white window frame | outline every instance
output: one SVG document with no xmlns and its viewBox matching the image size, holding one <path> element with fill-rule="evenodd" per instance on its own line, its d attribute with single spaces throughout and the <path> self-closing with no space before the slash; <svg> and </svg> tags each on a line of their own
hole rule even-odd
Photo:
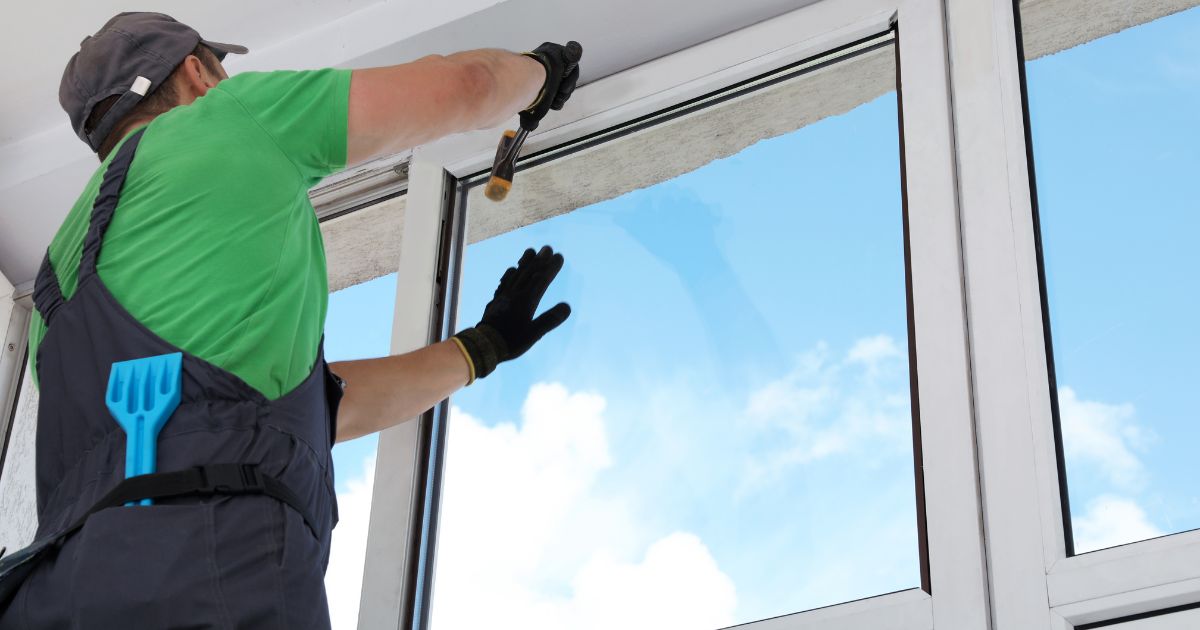
<svg viewBox="0 0 1200 630">
<path fill-rule="evenodd" d="M 824 0 L 789 13 L 645 64 L 578 89 L 566 111 L 552 114 L 527 142 L 528 152 L 555 146 L 787 64 L 810 57 L 898 25 L 901 92 L 906 165 L 907 200 L 910 213 L 911 268 L 927 523 L 931 593 L 913 589 L 753 623 L 754 630 L 812 629 L 983 630 L 989 627 L 986 571 L 971 406 L 963 268 L 960 243 L 944 12 L 941 0 Z M 360 628 L 420 628 L 419 590 L 431 567 L 422 567 L 420 509 L 432 484 L 419 466 L 424 459 L 423 445 L 438 428 L 435 412 L 404 424 L 381 435 L 359 623 Z M 408 351 L 441 337 L 445 313 L 436 307 L 448 288 L 437 285 L 438 270 L 456 262 L 442 260 L 453 178 L 487 169 L 501 128 L 457 137 L 415 150 L 412 161 L 399 275 L 393 351 Z"/>
<path fill-rule="evenodd" d="M 527 144 L 529 153 L 557 145 L 881 31 L 894 19 L 898 30 L 911 270 L 931 591 L 910 590 L 749 624 L 756 630 L 895 628 L 1064 630 L 1200 602 L 1200 532 L 1193 531 L 1076 556 L 1067 557 L 1051 405 L 1028 162 L 1015 4 L 1010 0 L 823 0 L 811 5 L 581 87 L 565 112 L 553 114 Z M 362 628 L 421 628 L 414 595 L 431 569 L 421 565 L 420 503 L 436 500 L 436 485 L 421 468 L 422 446 L 438 428 L 435 413 L 387 432 L 381 441 L 360 621 Z M 454 289 L 437 284 L 438 273 L 458 264 L 444 257 L 453 179 L 487 168 L 499 129 L 452 138 L 414 152 L 399 279 L 395 351 L 406 351 L 441 337 L 447 315 L 437 305 Z M 1195 611 L 1153 618 L 1154 628 L 1184 628 Z"/>
<path fill-rule="evenodd" d="M 7 442 L 10 420 L 14 414 L 22 380 L 31 310 L 27 299 L 16 298 L 16 288 L 0 273 L 0 448 L 4 448 Z M 4 461 L 3 453 L 0 453 L 0 462 Z M 0 474 L 4 473 L 0 466 Z"/>
<path fill-rule="evenodd" d="M 976 423 L 978 428 L 994 628 L 1049 628 L 1061 630 L 1200 602 L 1200 530 L 1067 557 L 1051 404 L 1028 161 L 1015 2 L 1011 0 L 948 1 L 949 48 L 965 258 Z M 1190 628 L 1183 615 L 1166 616 L 1155 627 Z"/>
<path fill-rule="evenodd" d="M 17 298 L 17 291 L 4 275 L 0 274 L 0 492 L 6 493 L 4 497 L 0 497 L 0 504 L 11 507 L 6 499 L 21 503 L 20 498 L 32 496 L 33 475 L 10 477 L 13 471 L 23 467 L 16 464 L 10 453 L 13 442 L 10 433 L 16 426 L 18 404 L 25 379 L 30 378 L 25 368 L 28 332 L 31 319 L 31 306 L 29 298 Z M 22 538 L 27 535 L 32 538 L 32 531 L 23 531 L 28 521 L 16 520 L 17 514 L 0 513 L 0 528 L 5 534 L 0 545 L 9 547 L 5 553 L 15 552 L 15 544 L 26 544 L 31 541 Z"/>
</svg>

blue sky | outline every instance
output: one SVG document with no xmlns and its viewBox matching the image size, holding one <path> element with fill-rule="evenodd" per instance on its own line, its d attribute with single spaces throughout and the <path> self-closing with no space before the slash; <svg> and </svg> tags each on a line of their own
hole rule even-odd
<svg viewBox="0 0 1200 630">
<path fill-rule="evenodd" d="M 1103 542 L 1128 542 L 1158 532 L 1175 532 L 1200 527 L 1200 470 L 1194 464 L 1195 445 L 1200 441 L 1200 414 L 1197 410 L 1200 298 L 1196 276 L 1200 263 L 1195 237 L 1200 227 L 1200 118 L 1200 9 L 1196 8 L 1027 64 L 1032 131 L 1056 367 L 1065 422 L 1073 408 L 1079 418 L 1074 434 L 1068 431 L 1066 445 L 1071 501 L 1077 529 L 1093 529 L 1092 519 L 1112 510 L 1132 519 L 1131 504 L 1144 512 L 1143 524 Z"/>
<path fill-rule="evenodd" d="M 453 399 L 456 406 L 486 426 L 522 421 L 522 406 L 536 382 L 558 383 L 568 392 L 596 394 L 606 401 L 604 424 L 611 461 L 588 487 L 589 497 L 618 501 L 638 522 L 611 551 L 636 567 L 645 548 L 675 531 L 695 534 L 737 588 L 736 607 L 724 622 L 741 622 L 918 585 L 908 398 L 901 212 L 895 96 L 887 95 L 850 113 L 754 146 L 665 183 L 616 198 L 471 246 L 464 268 L 462 313 L 479 314 L 497 279 L 525 246 L 550 243 L 565 253 L 568 263 L 545 300 L 571 302 L 575 315 L 524 358 Z M 865 339 L 873 339 L 884 356 L 878 377 L 868 380 L 866 363 L 845 363 L 846 355 Z M 827 544 L 832 531 L 856 531 L 867 540 L 859 557 Z M 831 446 L 828 454 L 802 452 L 805 439 L 849 442 Z M 848 390 L 861 393 L 868 409 L 851 412 Z M 836 584 L 807 584 L 842 572 L 855 577 Z M 852 412 L 881 428 L 847 426 Z M 555 545 L 607 546 L 568 538 Z M 879 569 L 872 555 L 888 559 L 887 570 L 868 576 Z M 841 565 L 832 571 L 811 571 L 816 564 Z"/>
<path fill-rule="evenodd" d="M 848 113 L 757 144 L 684 176 L 472 245 L 465 258 L 460 327 L 475 322 L 502 271 L 528 246 L 553 245 L 565 254 L 567 265 L 543 302 L 570 301 L 574 316 L 526 355 L 454 397 L 434 627 L 508 627 L 610 627 L 634 617 L 648 627 L 668 618 L 672 627 L 717 627 L 919 585 L 913 489 L 895 94 L 889 94 Z M 1188 456 L 1200 430 L 1195 409 L 1196 291 L 1198 203 L 1200 56 L 1198 9 L 1031 63 L 1028 74 L 1052 320 L 1076 532 L 1082 551 L 1200 526 L 1197 473 Z M 330 360 L 377 356 L 388 351 L 396 279 L 391 275 L 332 295 L 326 335 Z M 363 520 L 376 437 L 370 436 L 334 448 L 344 519 Z M 330 587 L 336 627 L 352 614 L 348 586 Z M 333 553 L 362 554 L 345 532 Z"/>
</svg>

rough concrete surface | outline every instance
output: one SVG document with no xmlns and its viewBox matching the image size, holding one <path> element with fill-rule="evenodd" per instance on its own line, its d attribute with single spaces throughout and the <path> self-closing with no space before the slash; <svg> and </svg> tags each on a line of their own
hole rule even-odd
<svg viewBox="0 0 1200 630">
<path fill-rule="evenodd" d="M 32 542 L 37 526 L 35 483 L 35 434 L 38 392 L 27 371 L 19 395 L 14 422 L 3 469 L 0 473 L 0 546 L 6 547 L 10 552 L 25 546 Z"/>
<path fill-rule="evenodd" d="M 1200 0 L 1023 0 L 1020 5 L 1024 47 L 1027 59 L 1035 59 L 1062 51 L 1105 36 L 1199 5 Z"/>
<path fill-rule="evenodd" d="M 700 111 L 518 174 L 512 190 L 504 202 L 495 203 L 483 197 L 481 186 L 470 191 L 468 198 L 468 242 L 475 242 L 679 176 L 721 158 L 728 157 L 761 140 L 781 135 L 831 116 L 844 113 L 895 88 L 894 50 L 888 47 Z"/>
<path fill-rule="evenodd" d="M 406 202 L 406 197 L 402 196 L 321 223 L 321 229 L 325 243 L 330 291 L 336 291 L 396 271 L 400 260 L 400 246 Z"/>
</svg>

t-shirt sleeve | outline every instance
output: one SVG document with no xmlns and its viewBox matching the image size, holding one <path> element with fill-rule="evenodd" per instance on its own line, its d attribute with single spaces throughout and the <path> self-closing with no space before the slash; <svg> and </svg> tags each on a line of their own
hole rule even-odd
<svg viewBox="0 0 1200 630">
<path fill-rule="evenodd" d="M 318 180 L 345 167 L 347 136 L 349 93 L 351 69 L 329 69 L 308 71 L 244 72 L 224 81 L 217 87 L 233 96 L 305 177 Z"/>
<path fill-rule="evenodd" d="M 47 327 L 42 318 L 40 312 L 34 308 L 29 329 L 28 348 L 29 374 L 32 376 L 34 385 L 40 390 L 40 386 L 37 371 L 37 351 L 47 331 Z"/>
</svg>

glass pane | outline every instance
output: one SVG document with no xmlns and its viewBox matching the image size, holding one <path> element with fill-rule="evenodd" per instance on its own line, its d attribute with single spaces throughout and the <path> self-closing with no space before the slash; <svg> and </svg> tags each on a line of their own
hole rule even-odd
<svg viewBox="0 0 1200 630">
<path fill-rule="evenodd" d="M 336 444 L 333 449 L 335 483 L 339 510 L 339 521 L 333 532 L 329 562 L 325 580 L 332 626 L 336 630 L 354 630 L 358 625 L 358 613 L 373 484 L 378 434 L 373 433 L 363 437 Z M 390 354 L 397 274 L 390 274 L 330 294 L 325 330 L 325 353 L 328 362 L 378 357 Z"/>
<path fill-rule="evenodd" d="M 894 49 L 890 43 L 872 52 L 606 145 L 517 175 L 513 193 L 528 192 L 524 200 L 494 204 L 472 189 L 467 206 L 473 228 L 526 221 L 514 215 L 604 190 L 612 197 L 475 243 L 466 249 L 459 326 L 474 324 L 501 275 L 527 247 L 550 244 L 565 254 L 566 265 L 542 304 L 569 301 L 574 315 L 524 356 L 467 389 L 452 401 L 432 616 L 433 629 L 482 628 L 717 628 L 921 585 L 915 507 Z"/>
<path fill-rule="evenodd" d="M 1200 61 L 1200 7 L 1108 35 L 1112 28 L 1097 15 L 1060 16 L 1053 7 L 1076 3 L 1044 2 L 1023 11 L 1029 59 L 1026 64 L 1042 240 L 1058 399 L 1076 552 L 1085 552 L 1200 526 L 1200 496 L 1195 451 L 1200 439 L 1200 415 L 1197 405 L 1200 300 L 1196 275 L 1200 270 L 1200 251 L 1193 242 L 1200 227 Z M 1152 20 L 1151 3 L 1130 3 L 1121 19 Z M 1082 32 L 1098 38 L 1053 55 L 1042 55 L 1077 43 Z"/>
</svg>

